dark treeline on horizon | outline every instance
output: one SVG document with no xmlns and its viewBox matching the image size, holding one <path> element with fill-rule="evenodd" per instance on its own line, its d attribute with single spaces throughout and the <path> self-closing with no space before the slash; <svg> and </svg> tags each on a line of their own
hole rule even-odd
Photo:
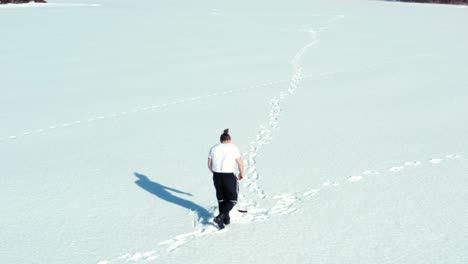
<svg viewBox="0 0 468 264">
<path fill-rule="evenodd" d="M 20 4 L 33 2 L 38 3 L 46 3 L 46 1 L 44 0 L 0 0 L 0 4 Z"/>
<path fill-rule="evenodd" d="M 385 1 L 402 2 L 407 2 L 424 3 L 428 3 L 447 4 L 464 4 L 468 5 L 468 0 L 387 0 Z M 46 0 L 0 0 L 0 4 L 7 4 L 11 3 L 16 4 L 28 3 L 32 2 L 39 3 L 46 3 Z"/>
<path fill-rule="evenodd" d="M 387 0 L 387 1 L 406 2 L 424 3 L 428 3 L 445 4 L 468 4 L 468 0 Z"/>
</svg>

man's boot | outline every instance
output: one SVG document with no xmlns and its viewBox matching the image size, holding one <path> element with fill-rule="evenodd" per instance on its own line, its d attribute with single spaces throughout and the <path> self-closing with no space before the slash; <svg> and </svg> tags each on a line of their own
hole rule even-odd
<svg viewBox="0 0 468 264">
<path fill-rule="evenodd" d="M 217 224 L 219 229 L 224 229 L 225 225 L 224 224 L 225 218 L 226 218 L 224 214 L 219 214 L 221 215 L 216 216 L 213 221 Z"/>
<path fill-rule="evenodd" d="M 226 225 L 229 225 L 230 223 L 230 216 L 229 215 L 225 215 L 223 223 Z"/>
</svg>

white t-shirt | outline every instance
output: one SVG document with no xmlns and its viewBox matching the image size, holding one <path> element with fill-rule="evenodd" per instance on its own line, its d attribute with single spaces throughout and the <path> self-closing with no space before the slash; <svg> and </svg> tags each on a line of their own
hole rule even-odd
<svg viewBox="0 0 468 264">
<path fill-rule="evenodd" d="M 235 169 L 236 159 L 241 157 L 240 151 L 233 143 L 227 143 L 223 144 L 221 143 L 214 146 L 210 149 L 208 157 L 212 160 L 212 171 L 216 172 L 225 173 L 233 173 Z"/>
</svg>

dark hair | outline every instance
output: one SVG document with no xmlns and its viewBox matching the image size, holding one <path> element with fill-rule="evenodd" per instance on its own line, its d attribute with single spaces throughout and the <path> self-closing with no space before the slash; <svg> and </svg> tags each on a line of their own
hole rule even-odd
<svg viewBox="0 0 468 264">
<path fill-rule="evenodd" d="M 222 135 L 221 133 L 220 140 L 221 142 L 225 142 L 226 141 L 231 140 L 231 138 L 229 134 L 229 129 L 225 129 L 223 133 Z"/>
</svg>

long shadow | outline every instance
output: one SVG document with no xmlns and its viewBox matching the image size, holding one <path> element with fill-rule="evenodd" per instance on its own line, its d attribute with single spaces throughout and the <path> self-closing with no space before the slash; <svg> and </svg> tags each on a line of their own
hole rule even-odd
<svg viewBox="0 0 468 264">
<path fill-rule="evenodd" d="M 134 175 L 138 178 L 135 182 L 138 186 L 152 194 L 163 200 L 193 211 L 197 213 L 198 221 L 203 224 L 207 224 L 210 222 L 208 220 L 212 218 L 213 214 L 201 206 L 193 202 L 179 197 L 172 194 L 172 192 L 185 195 L 192 196 L 192 194 L 180 191 L 176 189 L 171 188 L 152 181 L 146 176 L 142 174 L 135 172 Z"/>
</svg>

